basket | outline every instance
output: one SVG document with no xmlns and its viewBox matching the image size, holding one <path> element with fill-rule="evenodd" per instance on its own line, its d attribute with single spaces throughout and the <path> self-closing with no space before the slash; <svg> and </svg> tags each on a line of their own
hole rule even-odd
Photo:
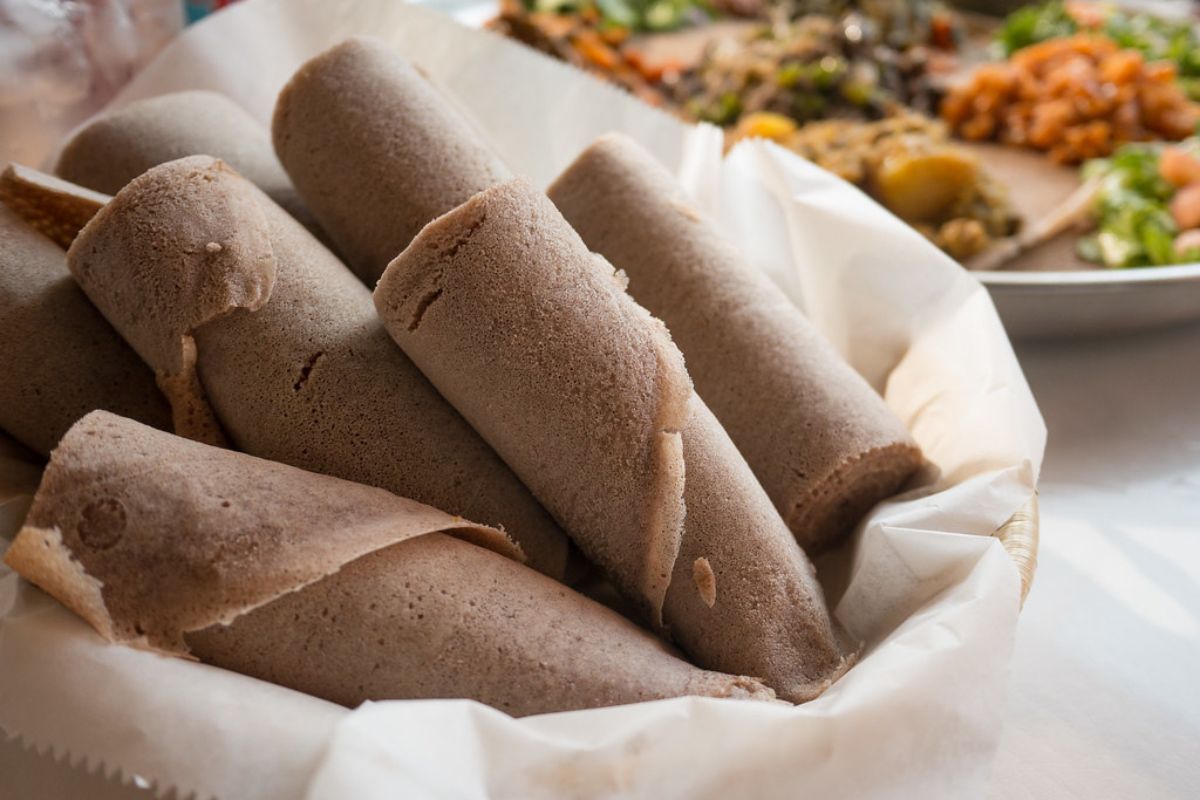
<svg viewBox="0 0 1200 800">
<path fill-rule="evenodd" d="M 1039 512 L 1037 495 L 1036 494 L 1002 526 L 992 534 L 1000 540 L 1006 551 L 1017 567 L 1021 581 L 1021 601 L 1023 605 L 1031 587 L 1037 566 L 1037 556 L 1039 541 Z"/>
</svg>

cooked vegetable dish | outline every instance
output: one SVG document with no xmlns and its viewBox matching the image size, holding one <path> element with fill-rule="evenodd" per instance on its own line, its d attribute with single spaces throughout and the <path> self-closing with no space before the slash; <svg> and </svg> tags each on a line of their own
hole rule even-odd
<svg viewBox="0 0 1200 800">
<path fill-rule="evenodd" d="M 1085 259 L 1113 268 L 1165 265 L 1200 260 L 1200 141 L 1194 138 L 1178 145 L 1126 145 L 1111 158 L 1089 162 L 1084 168 L 1084 175 L 1099 182 L 1092 213 L 1096 226 L 1096 232 L 1080 240 L 1079 253 Z"/>
<path fill-rule="evenodd" d="M 1123 143 L 1158 139 L 1179 140 L 1192 134 L 1200 120 L 1200 107 L 1189 100 L 1176 82 L 1176 67 L 1168 62 L 1147 62 L 1138 50 L 1124 49 L 1105 37 L 1081 34 L 1061 39 L 1054 39 L 1022 49 L 1005 62 L 980 66 L 967 82 L 947 94 L 940 113 L 957 134 L 971 140 L 992 140 L 1046 151 L 1057 163 L 1078 163 L 1086 159 L 1106 156 Z"/>
<path fill-rule="evenodd" d="M 944 125 L 916 113 L 904 113 L 874 122 L 831 120 L 809 124 L 798 128 L 786 119 L 763 114 L 748 118 L 750 125 L 738 128 L 738 134 L 774 139 L 824 168 L 857 185 L 958 260 L 965 260 L 987 249 L 996 239 L 1014 234 L 1020 223 L 1010 204 L 1005 188 L 982 168 L 976 158 L 951 142 Z"/>
</svg>

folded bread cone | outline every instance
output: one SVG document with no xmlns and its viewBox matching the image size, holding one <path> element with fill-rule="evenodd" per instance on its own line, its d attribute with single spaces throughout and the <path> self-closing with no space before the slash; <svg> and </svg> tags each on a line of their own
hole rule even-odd
<svg viewBox="0 0 1200 800">
<path fill-rule="evenodd" d="M 218 160 L 199 155 L 155 167 L 126 186 L 82 231 L 69 253 L 69 264 L 80 285 L 171 391 L 172 405 L 210 407 L 237 448 L 258 456 L 382 488 L 449 511 L 503 526 L 525 550 L 533 567 L 556 578 L 567 578 L 572 567 L 567 538 L 512 472 L 391 341 L 374 313 L 370 293 L 325 247 L 255 187 Z"/>
<path fill-rule="evenodd" d="M 65 251 L 29 226 L 5 205 L 0 207 L 0 427 L 31 449 L 46 456 L 73 423 L 93 409 L 107 409 L 165 429 L 171 425 L 170 410 L 155 385 L 153 375 L 78 288 L 67 270 Z"/>
<path fill-rule="evenodd" d="M 191 155 L 207 155 L 222 159 L 273 199 L 281 207 L 320 237 L 321 233 L 313 217 L 300 198 L 274 154 L 267 130 L 237 103 L 214 91 L 188 90 L 140 100 L 125 107 L 98 115 L 74 134 L 61 151 L 55 169 L 60 177 L 85 187 L 112 195 L 149 168 Z"/>
<path fill-rule="evenodd" d="M 517 563 L 520 553 L 501 533 L 384 491 L 187 440 L 102 411 L 81 419 L 55 450 L 22 530 L 5 556 L 6 563 L 79 614 L 109 639 L 242 672 L 349 706 L 381 699 L 469 697 L 518 715 L 583 708 L 692 694 L 769 699 L 770 692 L 753 680 L 706 672 L 681 661 L 668 647 L 618 615 Z"/>
<path fill-rule="evenodd" d="M 374 39 L 353 37 L 306 61 L 283 89 L 276 106 L 272 128 L 275 150 L 295 185 L 349 264 L 368 285 L 373 286 L 387 265 L 428 222 L 486 188 L 511 177 L 509 170 L 485 145 L 468 120 L 428 80 L 393 49 Z"/>
<path fill-rule="evenodd" d="M 813 568 L 715 418 L 694 394 L 682 360 L 664 326 L 625 294 L 619 277 L 601 257 L 591 253 L 544 195 L 518 179 L 486 191 L 430 224 L 388 268 L 375 291 L 375 303 L 390 333 L 443 393 L 492 444 L 583 549 L 651 621 L 670 634 L 697 663 L 708 668 L 757 676 L 788 701 L 804 701 L 817 695 L 850 664 L 845 641 L 827 611 Z"/>
<path fill-rule="evenodd" d="M 549 196 L 587 245 L 627 275 L 631 296 L 666 323 L 685 357 L 697 390 L 725 428 L 803 547 L 811 552 L 849 533 L 871 506 L 895 493 L 921 465 L 920 451 L 905 428 L 880 397 L 842 358 L 768 277 L 746 265 L 734 247 L 683 198 L 682 191 L 668 171 L 630 139 L 614 135 L 601 138 L 577 159 L 549 189 Z"/>
</svg>

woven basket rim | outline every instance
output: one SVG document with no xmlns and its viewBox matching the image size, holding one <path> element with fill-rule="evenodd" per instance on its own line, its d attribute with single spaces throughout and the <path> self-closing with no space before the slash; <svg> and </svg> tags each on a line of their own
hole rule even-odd
<svg viewBox="0 0 1200 800">
<path fill-rule="evenodd" d="M 1030 590 L 1036 572 L 1039 541 L 1039 515 L 1038 496 L 1036 492 L 1025 505 L 1019 510 L 1003 525 L 992 534 L 999 540 L 1017 568 L 1021 582 L 1021 592 L 1020 596 L 1022 607 Z"/>
</svg>

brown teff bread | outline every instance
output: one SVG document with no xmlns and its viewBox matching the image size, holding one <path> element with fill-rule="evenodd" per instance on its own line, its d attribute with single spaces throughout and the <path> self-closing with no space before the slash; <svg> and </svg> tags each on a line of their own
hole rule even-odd
<svg viewBox="0 0 1200 800">
<path fill-rule="evenodd" d="M 10 163 L 0 175 L 0 201 L 14 211 L 29 225 L 52 240 L 65 251 L 78 233 L 97 211 L 112 198 L 107 195 L 93 191 L 19 164 Z"/>
<path fill-rule="evenodd" d="M 489 149 L 467 121 L 425 77 L 396 52 L 378 40 L 354 36 L 304 63 L 281 92 L 276 106 L 272 128 L 276 152 L 302 196 L 352 268 L 371 287 L 389 264 L 429 221 L 460 204 L 479 191 L 511 177 L 509 170 Z"/>
<path fill-rule="evenodd" d="M 680 660 L 663 644 L 616 614 L 504 556 L 520 556 L 502 533 L 379 490 L 175 437 L 100 411 L 81 420 L 55 450 L 26 522 L 4 561 L 84 617 L 109 640 L 191 657 L 352 706 L 367 700 L 469 696 L 517 715 L 624 703 L 689 694 L 769 699 L 770 692 L 753 680 L 704 672 Z"/>
<path fill-rule="evenodd" d="M 524 549 L 533 567 L 561 579 L 569 567 L 568 540 L 506 465 L 393 344 L 375 314 L 369 291 L 319 242 L 261 192 L 218 160 L 194 156 L 155 168 L 130 183 L 84 229 L 70 251 L 68 263 L 83 289 L 166 383 L 179 389 L 171 400 L 186 407 L 210 406 L 237 448 L 254 455 L 386 489 L 406 497 L 505 528 Z"/>
<path fill-rule="evenodd" d="M 703 402 L 693 395 L 680 355 L 661 324 L 628 297 L 612 267 L 588 249 L 544 195 L 519 179 L 484 192 L 429 225 L 387 269 L 375 293 L 375 303 L 391 334 L 441 391 L 494 446 L 587 553 L 654 623 L 660 611 L 666 630 L 702 667 L 757 676 L 786 700 L 803 701 L 818 695 L 850 662 L 836 624 L 830 618 L 812 568 L 746 464 Z"/>
<path fill-rule="evenodd" d="M 46 456 L 73 423 L 93 409 L 105 408 L 161 428 L 170 428 L 171 420 L 167 403 L 156 388 L 153 375 L 88 300 L 68 273 L 64 251 L 25 223 L 10 209 L 0 204 L 0 427 L 30 448 Z"/>
<path fill-rule="evenodd" d="M 848 534 L 873 505 L 895 493 L 921 465 L 921 453 L 904 426 L 878 395 L 844 360 L 768 277 L 745 264 L 733 246 L 683 198 L 683 192 L 669 172 L 630 139 L 611 134 L 590 146 L 547 192 L 587 245 L 628 275 L 630 295 L 666 323 L 686 360 L 697 391 L 721 422 L 801 544 L 810 553 Z"/>
<path fill-rule="evenodd" d="M 122 108 L 99 115 L 74 134 L 61 151 L 55 170 L 61 178 L 112 195 L 151 167 L 192 155 L 207 155 L 224 160 L 317 235 L 322 235 L 313 217 L 293 187 L 275 155 L 266 129 L 238 104 L 215 91 L 191 90 L 140 100 Z"/>
</svg>

